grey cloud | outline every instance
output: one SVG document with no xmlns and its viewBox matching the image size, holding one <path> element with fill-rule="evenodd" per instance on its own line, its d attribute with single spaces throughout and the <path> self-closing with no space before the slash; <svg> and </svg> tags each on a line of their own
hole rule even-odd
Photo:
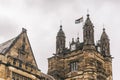
<svg viewBox="0 0 120 80">
<path fill-rule="evenodd" d="M 43 72 L 46 72 L 47 70 L 47 58 L 53 55 L 51 54 L 55 52 L 55 41 L 57 32 L 59 29 L 60 20 L 62 19 L 63 29 L 65 32 L 67 41 L 66 41 L 68 45 L 72 37 L 76 38 L 79 31 L 80 35 L 80 41 L 82 41 L 82 24 L 75 25 L 74 22 L 75 19 L 81 17 L 81 16 L 85 16 L 84 20 L 86 17 L 87 9 L 89 9 L 90 17 L 95 27 L 95 37 L 97 37 L 96 41 L 97 40 L 98 40 L 101 34 L 103 26 L 100 26 L 104 23 L 106 24 L 105 28 L 107 28 L 106 31 L 110 37 L 111 47 L 111 53 L 114 57 L 118 56 L 119 57 L 120 55 L 117 53 L 120 53 L 119 48 L 118 50 L 120 43 L 119 44 L 120 37 L 118 36 L 119 32 L 119 24 L 120 26 L 119 20 L 120 14 L 119 16 L 120 11 L 119 8 L 120 0 L 0 0 L 0 11 L 4 13 L 2 14 L 0 14 L 0 36 L 7 38 L 7 37 L 11 38 L 11 36 L 15 37 L 17 33 L 17 35 L 18 35 L 21 30 L 20 29 L 18 33 L 17 30 L 18 30 L 18 24 L 21 25 L 25 25 L 27 24 L 28 33 L 34 53 L 35 57 L 40 68 Z M 114 59 L 117 61 L 112 63 L 114 64 L 113 69 L 114 69 L 113 74 L 117 79 L 114 80 L 117 80 L 118 78 L 116 75 L 120 73 L 115 71 L 120 65 L 120 63 L 117 63 L 118 60 Z M 9 13 L 11 14 L 6 14 L 6 12 Z M 7 17 L 2 16 L 3 14 Z M 19 8 L 17 8 L 18 6 L 19 3 Z M 23 26 L 19 26 L 20 27 L 25 27 Z M 10 19 L 8 18 L 9 16 L 10 18 Z M 3 11 L 1 10 L 4 9 Z M 118 66 L 115 65 L 117 64 Z M 23 6 L 24 4 L 24 8 Z"/>
<path fill-rule="evenodd" d="M 8 37 L 13 34 L 17 33 L 17 25 L 13 22 L 7 18 L 3 17 L 5 18 L 0 17 L 0 29 L 1 27 L 0 32 L 0 36 L 7 37 Z"/>
<path fill-rule="evenodd" d="M 50 13 L 55 11 L 56 13 L 62 6 L 66 6 L 70 4 L 71 4 L 77 0 L 72 1 L 74 0 L 26 0 L 25 2 L 30 8 L 31 6 L 37 8 L 41 11 L 41 10 L 45 12 L 43 13 Z"/>
</svg>

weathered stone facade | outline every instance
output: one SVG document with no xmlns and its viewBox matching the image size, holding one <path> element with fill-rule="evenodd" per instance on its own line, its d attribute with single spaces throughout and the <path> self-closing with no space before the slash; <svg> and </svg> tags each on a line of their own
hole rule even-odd
<svg viewBox="0 0 120 80">
<path fill-rule="evenodd" d="M 27 35 L 26 29 L 23 28 L 22 32 L 16 37 L 12 39 L 7 41 L 7 42 L 0 44 L 0 80 L 52 80 L 54 79 L 50 76 L 43 73 L 39 70 L 34 57 L 29 41 Z"/>
<path fill-rule="evenodd" d="M 83 42 L 79 42 L 79 36 L 75 42 L 73 38 L 72 41 L 70 44 L 69 48 L 66 48 L 65 45 L 65 34 L 63 30 L 62 31 L 62 26 L 60 26 L 60 29 L 57 35 L 56 40 L 56 52 L 52 57 L 48 58 L 48 74 L 52 76 L 57 80 L 112 80 L 112 58 L 110 54 L 110 49 L 109 39 L 105 31 L 105 29 L 103 29 L 103 32 L 101 36 L 100 41 L 99 39 L 96 45 L 94 42 L 94 27 L 89 17 L 89 13 L 87 16 L 87 18 L 83 26 Z"/>
</svg>

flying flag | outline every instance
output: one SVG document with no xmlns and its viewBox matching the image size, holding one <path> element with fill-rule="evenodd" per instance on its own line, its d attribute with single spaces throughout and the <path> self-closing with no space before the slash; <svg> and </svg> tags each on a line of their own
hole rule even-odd
<svg viewBox="0 0 120 80">
<path fill-rule="evenodd" d="M 76 20 L 75 19 L 75 24 L 77 24 L 83 22 L 83 17 L 80 18 Z"/>
</svg>

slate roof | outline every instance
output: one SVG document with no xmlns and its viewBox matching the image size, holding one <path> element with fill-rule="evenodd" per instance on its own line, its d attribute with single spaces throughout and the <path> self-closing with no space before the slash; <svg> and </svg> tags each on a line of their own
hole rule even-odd
<svg viewBox="0 0 120 80">
<path fill-rule="evenodd" d="M 16 38 L 17 37 L 13 38 L 1 44 L 0 45 L 0 54 L 5 54 L 8 49 L 9 49 L 16 39 Z"/>
</svg>

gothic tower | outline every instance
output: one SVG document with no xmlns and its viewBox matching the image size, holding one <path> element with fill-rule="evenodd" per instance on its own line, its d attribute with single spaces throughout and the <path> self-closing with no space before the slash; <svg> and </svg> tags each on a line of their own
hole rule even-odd
<svg viewBox="0 0 120 80">
<path fill-rule="evenodd" d="M 83 37 L 84 45 L 84 49 L 95 49 L 94 42 L 94 27 L 89 17 L 89 14 L 87 14 L 87 18 L 83 27 Z"/>
<path fill-rule="evenodd" d="M 64 31 L 62 29 L 62 25 L 60 25 L 60 28 L 58 34 L 57 32 L 56 41 L 56 53 L 58 54 L 62 53 L 62 52 L 65 48 L 65 37 L 66 39 Z"/>
<path fill-rule="evenodd" d="M 110 54 L 110 46 L 109 39 L 105 31 L 105 29 L 103 29 L 103 32 L 99 41 L 96 46 L 95 42 L 94 44 L 94 27 L 90 19 L 89 14 L 87 14 L 87 18 L 83 26 L 83 42 L 79 41 L 79 36 L 75 41 L 73 37 L 72 41 L 70 43 L 69 48 L 65 48 L 65 35 L 62 29 L 62 26 L 60 26 L 60 29 L 57 35 L 56 39 L 56 54 L 63 54 L 61 55 L 53 55 L 52 57 L 48 58 L 48 74 L 54 77 L 55 79 L 56 80 L 112 80 L 112 57 Z"/>
</svg>

